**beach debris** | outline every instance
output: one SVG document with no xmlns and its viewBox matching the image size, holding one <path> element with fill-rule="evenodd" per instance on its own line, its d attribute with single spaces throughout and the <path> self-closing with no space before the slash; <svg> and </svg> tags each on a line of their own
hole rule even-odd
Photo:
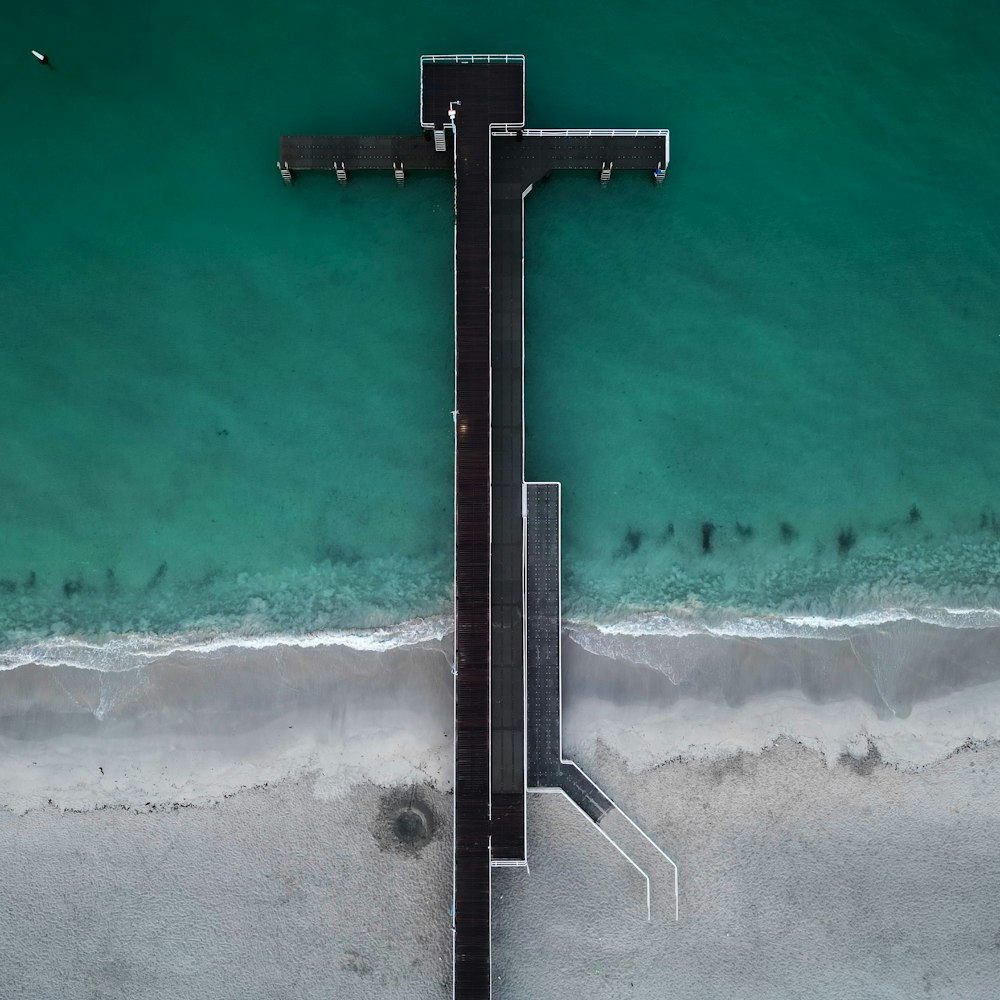
<svg viewBox="0 0 1000 1000">
<path fill-rule="evenodd" d="M 36 50 L 32 49 L 31 53 L 41 64 L 45 65 L 49 64 L 49 59 L 47 55 Z"/>
</svg>

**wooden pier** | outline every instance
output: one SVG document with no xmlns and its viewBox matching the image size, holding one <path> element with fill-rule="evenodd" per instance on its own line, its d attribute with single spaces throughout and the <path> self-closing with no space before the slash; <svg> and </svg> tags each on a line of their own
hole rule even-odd
<svg viewBox="0 0 1000 1000">
<path fill-rule="evenodd" d="M 525 794 L 528 787 L 559 787 L 597 824 L 614 805 L 582 772 L 561 760 L 559 645 L 558 485 L 525 483 L 523 397 L 523 203 L 533 185 L 556 169 L 590 170 L 605 185 L 615 169 L 640 169 L 660 184 L 670 159 L 667 130 L 536 130 L 524 128 L 524 59 L 517 55 L 452 55 L 421 57 L 421 136 L 288 136 L 281 139 L 278 167 L 287 184 L 302 170 L 329 170 L 346 184 L 354 170 L 390 170 L 400 185 L 410 170 L 449 169 L 455 178 L 455 722 L 454 997 L 458 1000 L 487 1000 L 491 995 L 491 866 L 527 864 Z M 539 554 L 537 563 L 525 546 L 526 536 Z"/>
</svg>

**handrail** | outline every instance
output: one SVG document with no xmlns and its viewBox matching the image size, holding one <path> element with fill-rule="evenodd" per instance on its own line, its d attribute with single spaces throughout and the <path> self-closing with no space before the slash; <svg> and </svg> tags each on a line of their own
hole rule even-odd
<svg viewBox="0 0 1000 1000">
<path fill-rule="evenodd" d="M 669 129 L 528 129 L 512 130 L 505 128 L 492 131 L 493 136 L 519 136 L 530 137 L 559 136 L 602 136 L 659 137 L 669 135 Z"/>
<path fill-rule="evenodd" d="M 678 866 L 670 856 L 600 787 L 575 761 L 565 758 L 561 757 L 561 762 L 573 767 L 595 788 L 608 799 L 614 809 L 666 860 L 673 869 L 675 902 L 675 921 L 679 921 L 679 875 Z"/>
<path fill-rule="evenodd" d="M 550 788 L 546 787 L 532 787 L 530 791 L 540 793 L 561 793 L 589 824 L 595 827 L 598 831 L 639 874 L 645 883 L 646 891 L 647 921 L 651 921 L 651 882 L 647 873 L 598 823 L 594 822 L 573 798 L 561 787 Z"/>
<path fill-rule="evenodd" d="M 449 55 L 421 55 L 421 63 L 428 62 L 434 63 L 439 62 L 468 63 L 488 62 L 523 63 L 525 56 L 517 54 L 453 54 Z"/>
</svg>

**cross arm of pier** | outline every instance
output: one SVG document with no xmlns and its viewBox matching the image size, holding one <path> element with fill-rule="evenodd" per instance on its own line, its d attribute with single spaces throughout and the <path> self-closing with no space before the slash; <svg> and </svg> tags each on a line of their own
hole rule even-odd
<svg viewBox="0 0 1000 1000">
<path fill-rule="evenodd" d="M 422 134 L 407 136 L 345 136 L 329 135 L 285 136 L 281 138 L 279 163 L 291 170 L 334 170 L 340 167 L 347 171 L 367 169 L 392 171 L 398 163 L 408 170 L 453 170 L 450 131 L 448 139 L 449 148 L 443 152 L 436 151 L 434 142 Z"/>
<path fill-rule="evenodd" d="M 494 164 L 519 167 L 525 187 L 540 180 L 553 170 L 578 169 L 597 171 L 607 168 L 651 171 L 666 170 L 669 160 L 669 130 L 567 129 L 540 129 L 506 130 L 493 131 Z"/>
</svg>

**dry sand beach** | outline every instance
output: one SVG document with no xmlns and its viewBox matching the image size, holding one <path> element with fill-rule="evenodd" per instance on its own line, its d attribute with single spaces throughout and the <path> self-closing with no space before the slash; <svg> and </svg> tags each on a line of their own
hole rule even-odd
<svg viewBox="0 0 1000 1000">
<path fill-rule="evenodd" d="M 5 997 L 447 997 L 450 976 L 451 684 L 446 638 L 377 652 L 330 645 L 175 653 L 135 670 L 104 671 L 26 665 L 1 674 L 3 795 L 0 842 L 7 865 L 0 909 L 0 951 Z M 1000 872 L 995 853 L 995 817 L 1000 814 L 999 683 L 985 677 L 996 637 L 983 630 L 977 644 L 951 635 L 966 663 L 981 655 L 980 681 L 951 692 L 905 673 L 913 706 L 896 715 L 854 690 L 824 700 L 778 676 L 789 655 L 751 644 L 757 668 L 739 696 L 720 682 L 746 640 L 716 640 L 700 652 L 698 678 L 680 683 L 647 665 L 602 658 L 566 640 L 566 747 L 680 862 L 681 920 L 673 924 L 668 873 L 652 869 L 654 918 L 646 923 L 642 885 L 632 870 L 561 796 L 529 798 L 530 873 L 502 870 L 494 880 L 496 997 L 554 999 L 584 992 L 597 997 L 992 997 L 1000 955 Z M 797 655 L 814 663 L 830 651 L 797 641 Z M 413 807 L 420 811 L 417 826 L 398 820 Z"/>
</svg>

